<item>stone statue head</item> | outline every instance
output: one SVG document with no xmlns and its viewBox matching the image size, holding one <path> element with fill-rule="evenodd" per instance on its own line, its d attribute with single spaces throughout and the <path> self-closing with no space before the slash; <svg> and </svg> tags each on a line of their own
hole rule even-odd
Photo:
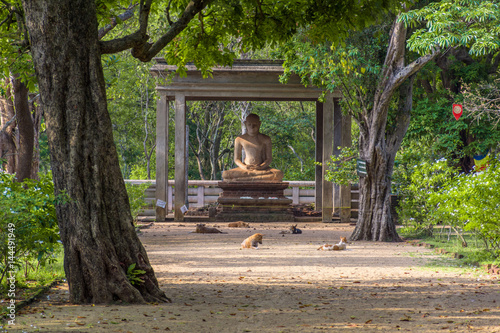
<svg viewBox="0 0 500 333">
<path fill-rule="evenodd" d="M 246 117 L 245 122 L 244 121 L 247 131 L 247 132 L 250 136 L 255 135 L 259 133 L 261 123 L 260 118 L 257 114 L 251 113 Z"/>
</svg>

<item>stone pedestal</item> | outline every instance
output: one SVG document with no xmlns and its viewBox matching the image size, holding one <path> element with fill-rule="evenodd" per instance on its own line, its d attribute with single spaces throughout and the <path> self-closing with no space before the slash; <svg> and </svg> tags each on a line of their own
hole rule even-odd
<svg viewBox="0 0 500 333">
<path fill-rule="evenodd" d="M 241 220 L 247 222 L 268 222 L 277 221 L 284 222 L 286 221 L 293 222 L 294 219 L 291 207 L 292 200 L 284 197 L 284 190 L 288 187 L 289 183 L 285 182 L 258 182 L 254 181 L 248 182 L 228 182 L 222 181 L 217 184 L 223 190 L 218 199 L 218 201 L 221 211 L 216 217 L 216 221 L 236 221 Z"/>
</svg>

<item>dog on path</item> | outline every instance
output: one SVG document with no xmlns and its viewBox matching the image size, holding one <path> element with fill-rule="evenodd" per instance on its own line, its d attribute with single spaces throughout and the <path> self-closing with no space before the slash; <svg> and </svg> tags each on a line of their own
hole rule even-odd
<svg viewBox="0 0 500 333">
<path fill-rule="evenodd" d="M 241 243 L 241 247 L 242 249 L 245 248 L 258 249 L 258 245 L 259 243 L 262 244 L 263 234 L 259 233 L 257 233 L 247 238 Z"/>
<path fill-rule="evenodd" d="M 340 242 L 337 244 L 331 245 L 333 244 L 324 244 L 317 249 L 317 250 L 330 251 L 335 251 L 346 250 L 346 246 L 348 243 L 346 237 L 340 237 Z"/>
</svg>

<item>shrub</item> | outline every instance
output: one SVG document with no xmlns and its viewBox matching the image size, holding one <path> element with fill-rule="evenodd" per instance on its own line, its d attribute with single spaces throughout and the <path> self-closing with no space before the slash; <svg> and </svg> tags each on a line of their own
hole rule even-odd
<svg viewBox="0 0 500 333">
<path fill-rule="evenodd" d="M 449 165 L 445 159 L 441 159 L 434 162 L 424 162 L 419 165 L 415 165 L 410 176 L 410 182 L 403 185 L 400 189 L 401 200 L 397 209 L 399 218 L 401 222 L 407 230 L 412 232 L 417 236 L 422 235 L 431 236 L 433 232 L 433 226 L 439 222 L 439 218 L 436 218 L 437 203 L 428 201 L 431 196 L 442 191 L 444 186 L 453 180 L 458 171 Z"/>
<path fill-rule="evenodd" d="M 55 206 L 56 201 L 63 203 L 67 200 L 65 194 L 54 196 L 54 188 L 50 174 L 40 174 L 40 181 L 28 179 L 21 183 L 16 182 L 14 175 L 0 172 L 0 205 L 1 209 L 0 216 L 0 284 L 5 277 L 6 272 L 24 267 L 25 276 L 27 275 L 31 260 L 36 260 L 37 267 L 53 260 L 55 251 L 61 248 Z"/>
<path fill-rule="evenodd" d="M 141 210 L 146 204 L 144 197 L 145 197 L 145 190 L 148 189 L 151 184 L 150 182 L 139 184 L 133 184 L 128 182 L 125 184 L 129 199 L 131 213 L 135 222 L 138 216 L 138 215 Z"/>
<path fill-rule="evenodd" d="M 500 257 L 500 166 L 496 163 L 492 163 L 485 171 L 470 173 L 472 174 L 462 174 L 457 177 L 444 188 L 441 192 L 433 194 L 430 198 L 429 203 L 437 207 L 435 215 L 438 218 L 466 231 L 471 232 L 484 242 L 486 249 L 495 253 L 496 257 Z"/>
<path fill-rule="evenodd" d="M 144 164 L 136 164 L 131 167 L 129 178 L 130 179 L 144 180 L 148 179 L 148 175 L 147 168 Z M 151 166 L 151 176 L 154 180 L 156 172 L 156 169 L 154 169 L 154 166 Z"/>
<path fill-rule="evenodd" d="M 405 227 L 404 233 L 420 236 L 432 236 L 433 226 L 441 222 L 452 227 L 462 241 L 462 246 L 468 246 L 462 233 L 466 233 L 482 241 L 486 250 L 494 258 L 500 258 L 500 165 L 495 159 L 485 171 L 460 174 L 453 168 L 447 165 L 446 160 L 440 160 L 433 163 L 423 163 L 416 167 L 411 177 L 411 183 L 403 188 L 403 196 L 399 209 L 399 215 Z"/>
</svg>

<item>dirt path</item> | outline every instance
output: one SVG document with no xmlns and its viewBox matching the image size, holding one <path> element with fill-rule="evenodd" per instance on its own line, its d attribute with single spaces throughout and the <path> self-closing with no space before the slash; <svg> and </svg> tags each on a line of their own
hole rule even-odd
<svg viewBox="0 0 500 333">
<path fill-rule="evenodd" d="M 121 305 L 71 306 L 67 300 L 67 285 L 54 288 L 41 301 L 18 313 L 15 326 L 6 328 L 8 332 L 201 332 L 345 332 L 394 332 L 399 331 L 422 332 L 500 332 L 500 281 L 495 277 L 451 269 L 423 268 L 425 264 L 437 258 L 430 250 L 405 244 L 385 244 L 358 242 L 349 245 L 346 251 L 316 251 L 325 242 L 337 242 L 339 236 L 349 236 L 353 228 L 347 225 L 312 223 L 298 225 L 303 231 L 302 235 L 280 234 L 288 225 L 281 223 L 252 223 L 252 229 L 231 229 L 219 222 L 218 227 L 229 234 L 193 234 L 194 223 L 164 223 L 144 230 L 141 238 L 147 250 L 162 288 L 174 303 L 141 306 Z M 264 242 L 259 250 L 240 250 L 239 245 L 243 239 L 256 232 L 264 233 Z"/>
</svg>

